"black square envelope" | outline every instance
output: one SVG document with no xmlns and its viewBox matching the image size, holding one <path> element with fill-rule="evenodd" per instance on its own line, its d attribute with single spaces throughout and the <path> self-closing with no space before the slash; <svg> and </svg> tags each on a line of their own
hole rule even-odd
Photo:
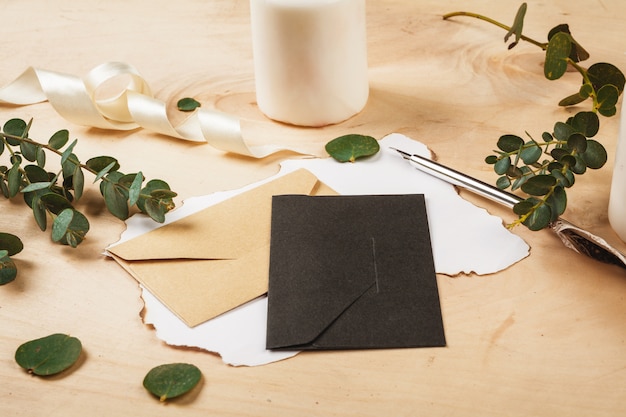
<svg viewBox="0 0 626 417">
<path fill-rule="evenodd" d="M 283 195 L 273 197 L 268 301 L 267 348 L 292 350 L 390 348 L 446 346 L 425 204 L 423 195 L 326 196 Z"/>
</svg>

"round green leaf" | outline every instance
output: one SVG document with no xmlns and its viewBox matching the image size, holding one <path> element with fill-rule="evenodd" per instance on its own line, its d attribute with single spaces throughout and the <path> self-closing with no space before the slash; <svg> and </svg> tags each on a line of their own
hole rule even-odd
<svg viewBox="0 0 626 417">
<path fill-rule="evenodd" d="M 9 256 L 7 250 L 0 249 L 0 285 L 4 285 L 12 281 L 16 278 L 17 274 L 17 270 L 16 266 Z"/>
<path fill-rule="evenodd" d="M 108 167 L 107 172 L 112 171 L 117 171 L 120 167 L 119 163 L 115 158 L 108 156 L 101 156 L 95 157 L 90 159 L 86 161 L 85 165 L 95 172 L 98 173 Z"/>
<path fill-rule="evenodd" d="M 606 85 L 611 85 L 615 86 L 620 94 L 624 89 L 626 79 L 623 73 L 618 68 L 613 65 L 608 63 L 601 62 L 593 64 L 589 67 L 587 72 L 595 90 L 597 91 Z"/>
<path fill-rule="evenodd" d="M 192 98 L 187 97 L 181 99 L 177 102 L 177 106 L 178 110 L 186 112 L 188 112 L 192 111 L 201 106 L 201 103 L 200 103 L 196 100 Z"/>
<path fill-rule="evenodd" d="M 58 214 L 65 209 L 72 208 L 71 202 L 66 198 L 56 193 L 52 192 L 48 192 L 40 196 L 40 200 L 43 204 L 47 210 L 54 214 Z"/>
<path fill-rule="evenodd" d="M 498 139 L 497 144 L 498 148 L 505 152 L 516 152 L 522 147 L 524 143 L 523 139 L 518 136 L 514 135 L 503 135 Z"/>
<path fill-rule="evenodd" d="M 104 187 L 104 197 L 106 206 L 110 213 L 111 213 L 116 217 L 122 220 L 126 220 L 129 215 L 128 196 L 126 191 L 116 183 L 107 182 Z"/>
<path fill-rule="evenodd" d="M 528 179 L 521 187 L 522 191 L 530 195 L 536 196 L 540 196 L 545 195 L 556 185 L 556 180 L 553 176 L 549 175 L 537 175 Z"/>
<path fill-rule="evenodd" d="M 587 111 L 576 113 L 576 115 L 571 119 L 570 125 L 577 131 L 581 133 L 585 136 L 589 138 L 594 136 L 598 133 L 599 129 L 600 123 L 598 115 L 595 112 Z"/>
<path fill-rule="evenodd" d="M 23 244 L 20 239 L 16 236 L 8 233 L 0 232 L 0 250 L 7 250 L 7 256 L 11 256 L 15 255 L 23 250 Z"/>
<path fill-rule="evenodd" d="M 200 381 L 202 376 L 201 371 L 195 366 L 191 364 L 179 363 L 171 363 L 158 366 L 150 370 L 145 377 L 143 381 L 143 386 L 151 393 L 163 401 L 185 394 L 195 387 Z"/>
<path fill-rule="evenodd" d="M 69 134 L 68 130 L 64 129 L 58 131 L 52 135 L 47 144 L 52 148 L 58 150 L 65 146 L 69 139 Z"/>
<path fill-rule="evenodd" d="M 72 247 L 76 247 L 83 241 L 85 236 L 89 230 L 89 223 L 86 217 L 81 213 L 73 209 L 69 208 L 62 211 L 54 220 L 52 228 L 52 237 L 53 241 L 68 245 Z"/>
<path fill-rule="evenodd" d="M 510 179 L 506 176 L 502 176 L 497 179 L 496 184 L 497 188 L 502 189 L 507 189 L 511 184 L 511 183 Z"/>
<path fill-rule="evenodd" d="M 79 339 L 63 334 L 53 334 L 49 336 L 27 342 L 19 346 L 15 354 L 15 359 L 18 364 L 29 372 L 37 375 L 44 376 L 56 374 L 67 369 L 77 361 L 82 351 L 82 345 Z"/>
<path fill-rule="evenodd" d="M 377 153 L 380 148 L 378 142 L 374 137 L 356 134 L 349 134 L 334 139 L 327 143 L 325 148 L 329 155 L 339 162 L 353 162 L 359 158 L 373 155 Z"/>
<path fill-rule="evenodd" d="M 618 90 L 614 85 L 604 85 L 598 90 L 597 97 L 598 104 L 597 107 L 599 113 L 606 117 L 610 117 L 616 114 L 616 105 L 618 101 L 620 92 Z"/>
<path fill-rule="evenodd" d="M 520 156 L 524 163 L 530 165 L 536 163 L 542 155 L 542 149 L 534 142 L 530 141 L 525 145 L 524 149 L 520 152 Z"/>
<path fill-rule="evenodd" d="M 572 151 L 578 153 L 582 153 L 586 151 L 587 145 L 587 139 L 582 133 L 576 133 L 571 135 L 568 139 L 567 143 L 567 147 Z"/>
<path fill-rule="evenodd" d="M 3 130 L 6 134 L 18 137 L 25 137 L 28 125 L 24 120 L 18 119 L 10 119 L 3 125 Z M 13 146 L 18 146 L 20 143 L 20 141 L 12 138 L 7 138 L 8 143 Z"/>
<path fill-rule="evenodd" d="M 588 168 L 593 169 L 598 169 L 602 167 L 607 161 L 607 152 L 603 145 L 598 142 L 594 140 L 587 140 L 587 147 L 585 151 L 582 155 L 582 158 Z"/>
<path fill-rule="evenodd" d="M 504 175 L 508 171 L 511 166 L 511 162 L 510 157 L 506 156 L 508 157 L 504 157 L 498 161 L 494 164 L 494 171 L 499 175 Z"/>
</svg>

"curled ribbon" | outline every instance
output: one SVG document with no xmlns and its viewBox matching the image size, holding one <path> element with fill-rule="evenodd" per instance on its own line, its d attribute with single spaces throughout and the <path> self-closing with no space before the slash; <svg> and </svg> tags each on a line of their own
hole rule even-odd
<svg viewBox="0 0 626 417">
<path fill-rule="evenodd" d="M 239 118 L 216 110 L 199 108 L 188 118 L 175 128 L 167 117 L 166 104 L 153 96 L 149 86 L 136 69 L 129 64 L 117 62 L 108 62 L 95 67 L 83 78 L 41 69 L 29 68 L 10 84 L 0 89 L 0 102 L 16 105 L 27 105 L 47 101 L 64 119 L 77 124 L 105 129 L 128 130 L 142 128 L 171 137 L 197 142 L 206 142 L 210 145 L 223 151 L 259 158 L 284 150 L 306 153 L 297 149 L 270 145 L 249 146 L 243 136 Z M 102 94 L 106 84 L 126 79 L 126 85 L 119 93 L 108 96 Z"/>
</svg>

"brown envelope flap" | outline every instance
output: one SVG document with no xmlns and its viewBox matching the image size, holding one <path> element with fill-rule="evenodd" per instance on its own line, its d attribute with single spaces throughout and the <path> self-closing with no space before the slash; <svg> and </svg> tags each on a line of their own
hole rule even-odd
<svg viewBox="0 0 626 417">
<path fill-rule="evenodd" d="M 237 259 L 253 249 L 263 246 L 269 247 L 271 208 L 271 196 L 283 194 L 317 194 L 316 190 L 330 194 L 335 194 L 330 188 L 319 183 L 314 175 L 304 168 L 290 173 L 193 214 L 108 249 L 108 251 L 120 258 L 130 261 L 135 260 L 164 259 Z"/>
</svg>

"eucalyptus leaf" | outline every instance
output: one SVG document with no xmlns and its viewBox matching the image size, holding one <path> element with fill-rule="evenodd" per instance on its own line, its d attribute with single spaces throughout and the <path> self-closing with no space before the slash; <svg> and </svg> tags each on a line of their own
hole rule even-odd
<svg viewBox="0 0 626 417">
<path fill-rule="evenodd" d="M 7 121 L 3 126 L 3 132 L 9 135 L 17 137 L 26 137 L 27 133 L 28 124 L 24 120 L 15 118 Z M 19 146 L 21 142 L 19 140 L 12 138 L 6 138 L 7 142 L 12 146 Z"/>
<path fill-rule="evenodd" d="M 522 147 L 524 143 L 523 139 L 517 135 L 504 135 L 499 138 L 497 142 L 497 147 L 501 150 L 509 153 L 518 151 Z"/>
<path fill-rule="evenodd" d="M 53 334 L 42 338 L 29 341 L 19 346 L 15 354 L 15 359 L 18 364 L 30 373 L 41 376 L 45 376 L 57 374 L 69 368 L 76 363 L 80 356 L 82 351 L 82 345 L 79 339 L 63 334 Z"/>
<path fill-rule="evenodd" d="M 541 205 L 535 206 L 534 210 L 530 214 L 523 223 L 528 228 L 533 231 L 537 231 L 545 228 L 549 226 L 552 220 L 552 212 L 549 205 L 543 204 Z"/>
<path fill-rule="evenodd" d="M 339 162 L 353 162 L 357 159 L 373 155 L 379 151 L 380 147 L 378 142 L 374 137 L 357 134 L 349 134 L 347 135 L 341 136 L 332 140 L 325 145 L 325 149 L 329 155 Z"/>
<path fill-rule="evenodd" d="M 77 139 L 75 139 L 63 152 L 61 156 L 61 165 L 63 165 L 68 159 L 72 154 L 72 152 L 77 143 Z"/>
<path fill-rule="evenodd" d="M 51 136 L 47 144 L 52 148 L 58 150 L 65 146 L 69 140 L 69 131 L 65 129 L 58 131 Z"/>
<path fill-rule="evenodd" d="M 22 179 L 22 175 L 19 169 L 19 164 L 12 164 L 12 166 L 7 173 L 7 180 L 9 193 L 9 197 L 13 197 L 18 194 L 21 186 Z"/>
<path fill-rule="evenodd" d="M 143 386 L 152 394 L 156 396 L 163 402 L 187 393 L 197 386 L 202 377 L 202 373 L 195 365 L 183 363 L 172 363 L 158 366 L 150 370 L 146 375 L 143 381 Z"/>
<path fill-rule="evenodd" d="M 568 124 L 574 129 L 589 138 L 594 136 L 599 132 L 600 121 L 598 116 L 595 112 L 587 111 L 582 112 L 578 112 L 571 120 Z"/>
<path fill-rule="evenodd" d="M 501 175 L 506 174 L 511 166 L 511 161 L 510 157 L 506 156 L 497 161 L 494 166 L 494 171 L 499 175 Z"/>
<path fill-rule="evenodd" d="M 109 170 L 113 171 L 117 171 L 120 167 L 119 163 L 115 158 L 108 156 L 98 156 L 100 157 L 89 158 L 85 163 L 86 166 L 94 172 L 97 173 L 101 171 L 111 164 L 113 164 L 111 169 Z"/>
<path fill-rule="evenodd" d="M 604 85 L 598 90 L 597 95 L 597 100 L 598 102 L 597 109 L 600 114 L 606 117 L 610 117 L 615 115 L 617 110 L 616 105 L 619 99 L 619 92 L 617 88 L 613 85 Z"/>
<path fill-rule="evenodd" d="M 542 154 L 542 150 L 536 143 L 532 142 L 528 142 L 520 153 L 520 157 L 524 162 L 524 163 L 529 165 L 537 162 Z"/>
<path fill-rule="evenodd" d="M 7 250 L 0 249 L 0 285 L 4 285 L 10 282 L 14 281 L 17 275 L 17 268 L 14 262 L 10 257 Z"/>
<path fill-rule="evenodd" d="M 530 178 L 522 185 L 521 189 L 526 193 L 533 196 L 540 196 L 545 195 L 551 191 L 556 184 L 556 180 L 553 176 L 549 175 L 537 175 Z"/>
<path fill-rule="evenodd" d="M 74 195 L 75 199 L 78 200 L 81 198 L 84 190 L 84 174 L 80 166 L 77 166 L 72 176 L 72 186 L 75 192 Z"/>
<path fill-rule="evenodd" d="M 54 219 L 52 227 L 52 240 L 73 247 L 77 247 L 84 239 L 86 234 L 89 230 L 89 223 L 86 217 L 81 213 L 71 208 L 69 208 L 64 210 Z"/>
<path fill-rule="evenodd" d="M 527 3 L 522 3 L 517 12 L 513 23 L 504 38 L 504 42 L 508 41 L 509 37 L 514 34 L 515 36 L 515 40 L 510 46 L 509 44 L 509 49 L 515 46 L 519 41 L 522 35 L 524 19 L 527 9 Z"/>
<path fill-rule="evenodd" d="M 155 221 L 162 224 L 165 220 L 165 211 L 166 213 L 165 207 L 160 204 L 157 200 L 153 199 L 145 199 L 143 205 L 145 215 L 146 214 Z"/>
<path fill-rule="evenodd" d="M 4 250 L 7 251 L 6 256 L 13 256 L 19 253 L 23 250 L 23 244 L 21 240 L 16 236 L 10 233 L 0 232 L 0 250 Z"/>
<path fill-rule="evenodd" d="M 572 44 L 570 35 L 563 32 L 558 32 L 549 41 L 546 51 L 546 55 L 544 67 L 544 74 L 547 79 L 551 80 L 555 80 L 562 77 L 566 72 L 568 64 L 567 59 L 569 56 L 572 48 Z"/>
<path fill-rule="evenodd" d="M 41 190 L 44 189 L 48 189 L 51 187 L 52 183 L 48 181 L 46 182 L 40 182 L 32 183 L 23 188 L 22 188 L 21 192 L 24 193 Z"/>
<path fill-rule="evenodd" d="M 129 197 L 128 204 L 132 206 L 136 204 L 139 198 L 141 191 L 141 187 L 144 179 L 143 175 L 140 171 L 139 173 L 137 173 L 132 182 L 129 189 Z"/>
<path fill-rule="evenodd" d="M 604 166 L 607 161 L 608 157 L 607 152 L 603 145 L 595 140 L 587 140 L 587 147 L 585 151 L 582 155 L 582 157 L 586 165 L 591 169 L 599 169 Z"/>
<path fill-rule="evenodd" d="M 36 161 L 37 157 L 38 150 L 38 146 L 28 142 L 24 141 L 20 142 L 20 150 L 22 154 L 25 159 L 32 162 Z"/>
<path fill-rule="evenodd" d="M 165 181 L 159 180 L 151 180 L 146 183 L 145 187 L 141 191 L 141 195 L 151 195 L 153 191 L 160 190 L 171 190 L 169 185 Z M 136 204 L 140 211 L 144 213 L 148 213 L 146 206 L 146 202 L 152 200 L 144 197 L 140 197 Z M 169 207 L 173 204 L 173 199 L 169 198 L 163 202 Z M 154 207 L 151 208 L 154 209 Z"/>
<path fill-rule="evenodd" d="M 193 98 L 186 97 L 181 99 L 177 102 L 177 106 L 178 110 L 185 112 L 189 112 L 192 111 L 201 106 L 202 105 L 198 101 Z"/>
<path fill-rule="evenodd" d="M 129 216 L 128 197 L 124 190 L 116 183 L 107 182 L 104 187 L 104 198 L 107 209 L 116 217 L 122 220 L 126 220 Z"/>
</svg>

